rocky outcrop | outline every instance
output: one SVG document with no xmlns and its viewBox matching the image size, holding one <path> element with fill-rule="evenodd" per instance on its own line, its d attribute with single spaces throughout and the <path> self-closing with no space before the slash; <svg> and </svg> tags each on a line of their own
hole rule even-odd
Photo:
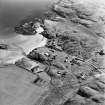
<svg viewBox="0 0 105 105">
<path fill-rule="evenodd" d="M 35 35 L 37 32 L 37 28 L 40 27 L 40 24 L 37 24 L 40 22 L 41 24 L 41 20 L 37 18 L 36 19 L 32 17 L 27 17 L 29 18 L 23 19 L 23 20 L 19 22 L 20 23 L 16 25 L 14 29 L 16 33 L 26 35 Z"/>
</svg>

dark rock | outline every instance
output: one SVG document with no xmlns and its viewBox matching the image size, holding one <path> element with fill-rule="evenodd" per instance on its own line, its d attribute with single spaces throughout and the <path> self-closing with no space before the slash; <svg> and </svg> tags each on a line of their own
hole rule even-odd
<svg viewBox="0 0 105 105">
<path fill-rule="evenodd" d="M 36 23 L 39 23 L 42 27 L 41 23 L 42 25 L 42 23 L 41 19 L 36 18 L 32 17 L 26 17 L 26 19 L 21 20 L 20 23 L 17 24 L 14 29 L 16 33 L 24 35 L 33 35 L 37 33 L 36 31 L 37 25 L 36 27 Z"/>
<path fill-rule="evenodd" d="M 4 44 L 0 44 L 0 49 L 6 49 L 7 50 L 8 49 L 8 45 Z"/>
<path fill-rule="evenodd" d="M 29 58 L 33 60 L 37 61 L 41 63 L 44 63 L 48 61 L 48 59 L 44 56 L 35 50 L 31 51 L 27 56 Z"/>
</svg>

